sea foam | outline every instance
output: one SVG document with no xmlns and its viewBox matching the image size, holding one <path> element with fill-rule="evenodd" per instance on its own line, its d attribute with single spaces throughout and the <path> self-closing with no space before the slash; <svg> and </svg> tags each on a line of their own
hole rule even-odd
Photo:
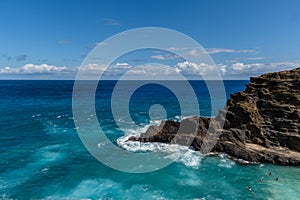
<svg viewBox="0 0 300 200">
<path fill-rule="evenodd" d="M 156 121 L 151 121 L 150 125 L 149 125 L 144 126 L 137 130 L 130 129 L 126 130 L 126 135 L 122 136 L 117 139 L 117 144 L 122 148 L 128 151 L 133 152 L 162 152 L 168 154 L 163 157 L 166 159 L 170 159 L 174 161 L 175 162 L 179 162 L 189 167 L 196 168 L 198 168 L 204 155 L 199 152 L 193 150 L 186 146 L 184 146 L 175 144 L 155 143 L 157 142 L 151 143 L 142 143 L 134 141 L 129 141 L 128 139 L 133 136 L 138 136 L 142 133 L 146 131 L 149 127 L 151 125 L 158 125 L 162 122 L 159 120 L 154 120 Z"/>
</svg>

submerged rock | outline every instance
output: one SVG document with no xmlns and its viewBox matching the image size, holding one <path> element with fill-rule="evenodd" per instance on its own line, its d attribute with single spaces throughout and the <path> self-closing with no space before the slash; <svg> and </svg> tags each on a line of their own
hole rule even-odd
<svg viewBox="0 0 300 200">
<path fill-rule="evenodd" d="M 300 165 L 300 68 L 297 69 L 266 74 L 250 79 L 250 83 L 246 85 L 246 90 L 232 95 L 226 104 L 226 108 L 220 111 L 216 118 L 196 117 L 186 118 L 180 122 L 170 121 L 164 121 L 158 126 L 151 126 L 146 132 L 141 134 L 140 137 L 129 138 L 129 140 L 144 142 L 157 142 L 187 145 L 202 153 L 217 152 L 224 152 L 234 158 L 241 159 L 252 162 L 257 162 L 274 163 L 282 165 Z M 223 121 L 224 125 L 220 122 Z"/>
</svg>

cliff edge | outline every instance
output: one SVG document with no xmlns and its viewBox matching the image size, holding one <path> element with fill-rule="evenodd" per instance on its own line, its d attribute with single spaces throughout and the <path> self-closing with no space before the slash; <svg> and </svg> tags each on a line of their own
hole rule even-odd
<svg viewBox="0 0 300 200">
<path fill-rule="evenodd" d="M 274 164 L 300 166 L 300 160 L 300 68 L 297 69 L 265 74 L 258 77 L 254 77 L 250 78 L 250 83 L 246 85 L 245 91 L 233 94 L 226 104 L 226 107 L 214 118 L 198 117 L 190 117 L 178 122 L 168 120 L 161 123 L 160 126 L 152 126 L 138 137 L 131 137 L 130 140 L 145 142 L 153 142 L 172 143 L 191 146 L 194 149 L 203 153 L 216 152 L 224 152 L 233 158 L 246 160 L 252 162 L 275 163 Z"/>
</svg>

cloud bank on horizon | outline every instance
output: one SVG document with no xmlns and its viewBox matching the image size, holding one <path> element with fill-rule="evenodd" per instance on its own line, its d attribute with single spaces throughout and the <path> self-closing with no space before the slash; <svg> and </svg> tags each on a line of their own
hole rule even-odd
<svg viewBox="0 0 300 200">
<path fill-rule="evenodd" d="M 223 78 L 229 80 L 246 80 L 253 76 L 257 76 L 264 73 L 292 69 L 300 66 L 300 61 L 278 62 L 258 62 L 266 59 L 257 55 L 259 52 L 255 50 L 247 49 L 242 49 L 238 50 L 226 48 L 213 48 L 201 49 L 182 48 L 170 47 L 168 50 L 184 52 L 183 54 L 193 57 L 200 57 L 207 53 L 211 56 L 227 54 L 237 56 L 246 55 L 246 58 L 240 58 L 236 57 L 230 60 L 226 60 L 221 63 L 216 63 L 216 67 L 203 63 L 195 63 L 186 61 L 176 54 L 174 54 L 164 50 L 146 50 L 146 53 L 141 53 L 133 57 L 126 55 L 117 59 L 116 61 L 109 66 L 100 64 L 102 58 L 89 58 L 95 60 L 95 62 L 84 66 L 60 66 L 45 64 L 35 64 L 31 63 L 25 64 L 19 67 L 12 67 L 8 66 L 0 68 L 0 79 L 50 79 L 55 80 L 72 79 L 76 79 L 76 75 L 79 70 L 83 71 L 86 74 L 85 79 L 98 79 L 99 73 L 104 73 L 103 79 L 116 80 L 123 76 L 129 69 L 132 73 L 130 79 L 134 80 L 138 79 L 142 79 L 147 76 L 154 77 L 159 77 L 163 80 L 173 79 L 171 71 L 170 73 L 170 68 L 181 74 L 186 78 L 192 80 L 196 79 L 197 80 L 202 79 L 201 75 L 204 75 L 217 69 Z M 157 71 L 152 68 L 162 62 L 167 68 L 161 68 Z M 96 43 L 100 46 L 110 44 Z M 143 69 L 138 68 L 138 66 L 143 65 Z"/>
<path fill-rule="evenodd" d="M 158 76 L 162 79 L 172 79 L 168 67 L 172 68 L 177 72 L 189 79 L 201 79 L 201 75 L 215 69 L 215 67 L 202 63 L 193 63 L 187 61 L 183 62 L 180 62 L 173 66 L 169 66 L 164 69 L 158 71 L 153 69 L 153 64 L 148 64 L 144 65 L 143 70 L 140 69 L 127 63 L 116 63 L 115 65 L 107 66 L 96 64 L 91 64 L 79 67 L 78 66 L 72 67 L 60 66 L 56 66 L 44 64 L 37 65 L 33 64 L 26 64 L 17 68 L 5 67 L 0 69 L 0 79 L 18 79 L 39 79 L 64 80 L 75 79 L 79 69 L 90 75 L 85 77 L 88 79 L 97 79 L 99 72 L 104 72 L 104 76 L 103 79 L 118 79 L 122 76 L 129 70 L 135 75 L 131 77 L 133 80 L 138 79 L 143 79 L 143 76 Z M 252 76 L 257 76 L 264 73 L 272 72 L 296 68 L 300 66 L 300 62 L 279 62 L 275 63 L 253 63 L 249 64 L 241 63 L 226 64 L 228 65 L 218 64 L 216 65 L 223 78 L 229 80 L 245 80 Z"/>
</svg>

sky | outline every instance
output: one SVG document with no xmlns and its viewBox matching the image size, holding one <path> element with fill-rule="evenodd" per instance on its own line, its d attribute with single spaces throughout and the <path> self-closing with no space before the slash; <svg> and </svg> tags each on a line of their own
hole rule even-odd
<svg viewBox="0 0 300 200">
<path fill-rule="evenodd" d="M 118 0 L 95 1 L 89 0 L 0 0 L 0 79 L 74 79 L 77 72 L 86 57 L 95 47 L 108 38 L 114 35 L 127 30 L 144 27 L 161 27 L 178 31 L 192 38 L 204 47 L 214 61 L 224 79 L 247 79 L 251 76 L 256 76 L 263 73 L 300 67 L 300 1 L 296 0 L 203 0 L 142 0 Z M 115 69 L 120 71 L 120 66 L 126 66 L 123 70 L 129 69 L 141 64 L 141 60 L 145 63 L 161 63 L 171 67 L 189 76 L 193 70 L 189 70 L 194 66 L 203 66 L 202 63 L 195 63 L 187 62 L 168 52 L 146 50 L 142 52 L 131 53 L 115 61 L 107 74 L 116 74 Z M 197 51 L 188 50 L 190 54 L 195 54 L 199 55 Z M 88 70 L 88 66 L 82 66 Z"/>
</svg>

